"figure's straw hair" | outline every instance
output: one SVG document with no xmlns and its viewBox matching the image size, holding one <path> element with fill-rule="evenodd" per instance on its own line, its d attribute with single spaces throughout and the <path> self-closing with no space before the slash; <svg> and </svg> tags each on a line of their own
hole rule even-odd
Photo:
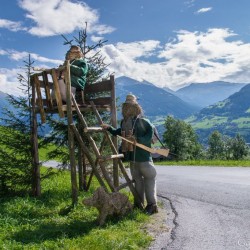
<svg viewBox="0 0 250 250">
<path fill-rule="evenodd" d="M 138 103 L 126 103 L 126 102 L 122 104 L 122 114 L 125 120 L 126 119 L 129 117 L 134 117 L 142 114 L 143 112 L 143 111 L 141 107 Z"/>
<path fill-rule="evenodd" d="M 78 59 L 83 57 L 83 54 L 80 47 L 75 45 L 72 45 L 70 49 L 67 52 L 65 57 L 67 61 L 68 60 Z"/>
</svg>

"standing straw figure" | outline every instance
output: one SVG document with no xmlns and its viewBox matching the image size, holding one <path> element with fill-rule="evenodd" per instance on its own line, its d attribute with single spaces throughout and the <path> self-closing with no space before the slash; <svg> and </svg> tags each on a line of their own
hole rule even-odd
<svg viewBox="0 0 250 250">
<path fill-rule="evenodd" d="M 140 198 L 140 200 L 134 200 L 134 207 L 140 207 L 141 200 L 144 203 L 144 196 L 146 197 L 147 205 L 145 209 L 145 212 L 150 215 L 158 212 L 156 190 L 156 171 L 153 163 L 151 154 L 147 151 L 143 149 L 137 147 L 123 141 L 122 144 L 122 150 L 125 156 L 125 159 L 130 162 L 130 169 L 132 177 L 135 182 L 135 188 Z M 154 129 L 152 125 L 149 120 L 142 117 L 142 109 L 140 105 L 139 105 L 135 96 L 129 93 L 126 98 L 126 100 L 122 106 L 122 111 L 123 119 L 121 123 L 121 128 L 116 129 L 111 126 L 107 124 L 103 124 L 102 127 L 107 130 L 113 135 L 119 135 L 135 141 L 148 147 L 151 147 L 152 138 Z"/>
</svg>

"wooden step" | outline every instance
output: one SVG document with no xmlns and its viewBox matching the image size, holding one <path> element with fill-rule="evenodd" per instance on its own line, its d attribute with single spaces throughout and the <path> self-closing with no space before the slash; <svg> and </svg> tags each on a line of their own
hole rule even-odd
<svg viewBox="0 0 250 250">
<path fill-rule="evenodd" d="M 85 133 L 90 132 L 102 132 L 105 130 L 103 128 L 99 127 L 85 127 L 84 130 Z"/>
<path fill-rule="evenodd" d="M 122 189 L 127 187 L 132 184 L 136 182 L 134 180 L 130 180 L 132 181 L 126 182 L 122 184 L 118 187 L 116 187 L 116 191 L 118 191 Z"/>
<path fill-rule="evenodd" d="M 122 154 L 118 154 L 116 155 L 105 156 L 101 156 L 97 159 L 99 159 L 99 161 L 106 161 L 115 159 L 119 158 L 119 159 L 124 157 L 124 155 Z"/>
</svg>

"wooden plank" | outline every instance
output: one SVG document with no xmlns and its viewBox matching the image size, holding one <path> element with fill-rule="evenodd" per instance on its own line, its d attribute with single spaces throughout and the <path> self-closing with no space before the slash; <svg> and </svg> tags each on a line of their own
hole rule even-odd
<svg viewBox="0 0 250 250">
<path fill-rule="evenodd" d="M 159 154 L 164 156 L 167 157 L 169 153 L 169 149 L 152 148 L 151 148 L 137 142 L 133 142 L 126 138 L 118 135 L 116 136 L 120 138 L 123 140 L 125 140 L 125 141 L 130 143 L 131 144 L 135 145 L 137 147 L 144 149 L 146 151 L 151 152 L 149 153 Z"/>
<path fill-rule="evenodd" d="M 104 131 L 103 128 L 99 127 L 85 127 L 84 130 L 85 133 L 90 132 L 103 132 Z"/>
<path fill-rule="evenodd" d="M 131 185 L 136 181 L 133 180 L 127 183 L 128 182 L 126 182 L 122 184 L 116 188 L 117 190 L 118 191 L 129 186 L 130 185 Z"/>
<path fill-rule="evenodd" d="M 46 72 L 44 70 L 43 75 L 43 81 L 45 90 L 46 100 L 46 105 L 50 108 L 52 108 L 53 104 L 52 98 L 50 93 L 50 89 L 48 80 L 48 76 Z"/>
<path fill-rule="evenodd" d="M 115 88 L 115 84 L 114 75 L 112 75 L 111 74 L 110 79 L 112 85 L 111 98 L 111 125 L 116 128 L 117 126 L 117 116 L 116 99 Z M 113 174 L 114 184 L 116 187 L 119 186 L 119 169 L 117 160 L 114 160 L 113 163 Z M 118 142 L 117 137 L 114 137 L 113 135 L 112 140 L 113 144 L 117 151 L 118 151 Z"/>
<path fill-rule="evenodd" d="M 42 124 L 43 123 L 47 122 L 46 121 L 46 117 L 43 105 L 41 91 L 40 87 L 40 83 L 37 75 L 34 75 L 34 81 L 37 94 L 37 102 L 39 109 L 41 117 Z"/>
<path fill-rule="evenodd" d="M 55 94 L 57 105 L 58 112 L 61 118 L 65 117 L 62 107 L 62 101 L 60 92 L 59 87 L 59 86 L 56 73 L 55 69 L 52 69 L 52 77 L 54 85 Z"/>
<path fill-rule="evenodd" d="M 32 107 L 31 111 L 32 117 L 32 124 L 31 128 L 32 132 L 31 134 L 32 140 L 32 153 L 31 151 L 32 159 L 32 167 L 33 165 L 32 173 L 33 177 L 32 186 L 32 191 L 34 196 L 40 196 L 41 194 L 41 187 L 40 168 L 39 156 L 38 141 L 37 121 L 37 116 L 35 111 L 36 107 L 35 100 L 36 102 L 36 87 L 34 82 L 34 78 L 33 76 L 29 79 L 31 80 L 32 90 Z"/>
<path fill-rule="evenodd" d="M 124 158 L 124 155 L 122 154 L 118 154 L 116 155 L 102 156 L 99 157 L 99 160 L 102 161 L 106 161 L 119 158 Z"/>
<path fill-rule="evenodd" d="M 111 91 L 112 89 L 112 82 L 109 80 L 106 80 L 92 84 L 87 85 L 87 83 L 84 89 L 86 95 L 87 94 L 101 92 L 107 91 Z"/>
<path fill-rule="evenodd" d="M 72 204 L 76 204 L 78 200 L 78 196 L 77 177 L 76 167 L 75 154 L 75 140 L 74 133 L 70 127 L 70 124 L 74 123 L 73 122 L 73 118 L 71 100 L 71 88 L 70 73 L 70 69 L 69 62 L 67 59 L 66 64 L 65 80 L 66 86 L 66 92 L 67 112 L 68 132 L 68 143 L 70 159 L 70 167 L 71 177 L 72 197 Z M 55 72 L 52 72 L 53 75 L 55 75 Z"/>
<path fill-rule="evenodd" d="M 111 105 L 112 101 L 111 97 L 100 97 L 91 99 L 87 97 L 85 97 L 85 103 L 87 104 L 91 102 L 92 101 L 93 101 L 95 105 Z"/>
<path fill-rule="evenodd" d="M 91 112 L 92 110 L 93 109 L 89 106 L 78 106 L 78 108 L 80 111 L 81 112 Z M 97 109 L 100 111 L 110 111 L 110 107 L 108 106 L 103 106 L 99 105 L 98 107 L 97 105 Z M 62 109 L 64 110 L 62 111 L 67 111 L 66 106 L 67 105 L 63 105 Z M 78 110 L 74 107 L 72 107 L 72 111 L 76 111 Z"/>
</svg>

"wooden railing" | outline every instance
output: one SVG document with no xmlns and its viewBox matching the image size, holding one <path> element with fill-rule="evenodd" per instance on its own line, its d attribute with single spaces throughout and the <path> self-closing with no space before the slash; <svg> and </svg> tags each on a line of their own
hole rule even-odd
<svg viewBox="0 0 250 250">
<path fill-rule="evenodd" d="M 66 65 L 58 68 L 54 69 L 41 69 L 40 72 L 32 74 L 30 79 L 32 87 L 36 88 L 34 89 L 35 96 L 31 96 L 35 99 L 36 109 L 36 113 L 40 113 L 42 123 L 46 122 L 46 113 L 58 113 L 62 119 L 67 111 L 66 103 L 62 101 L 62 98 L 60 93 L 58 80 L 58 76 L 62 71 L 69 76 L 70 72 Z M 106 80 L 101 81 L 91 84 L 86 84 L 84 91 L 77 91 L 76 95 L 82 97 L 78 104 L 79 107 L 82 112 L 92 110 L 91 108 L 90 101 L 93 101 L 96 106 L 97 110 L 106 110 L 112 113 L 116 112 L 115 91 L 115 85 L 114 76 L 110 76 L 110 78 Z M 52 89 L 55 94 L 54 99 L 52 99 Z M 69 77 L 65 77 L 65 81 L 71 78 Z M 72 107 L 72 111 L 76 111 L 74 107 Z"/>
</svg>

